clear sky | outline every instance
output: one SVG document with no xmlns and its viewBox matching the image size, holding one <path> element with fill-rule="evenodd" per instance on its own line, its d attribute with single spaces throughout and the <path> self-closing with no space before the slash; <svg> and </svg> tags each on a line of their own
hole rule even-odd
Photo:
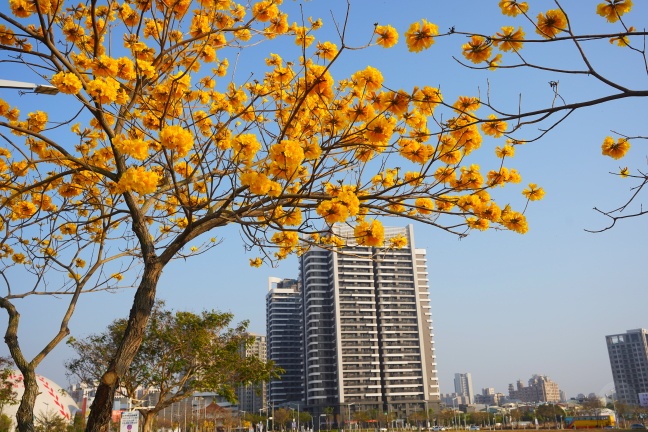
<svg viewBox="0 0 648 432">
<path fill-rule="evenodd" d="M 645 217 L 625 220 L 612 230 L 593 235 L 584 230 L 604 227 L 608 222 L 592 208 L 611 209 L 623 204 L 635 184 L 608 174 L 624 166 L 646 170 L 646 143 L 637 139 L 625 160 L 617 161 L 601 156 L 602 139 L 613 130 L 632 136 L 645 135 L 647 102 L 636 98 L 578 111 L 539 141 L 519 148 L 511 165 L 521 171 L 524 180 L 518 189 L 502 190 L 500 201 L 522 202 L 519 193 L 528 182 L 536 182 L 546 190 L 546 199 L 530 206 L 527 212 L 530 230 L 526 235 L 504 232 L 475 233 L 461 240 L 443 231 L 422 225 L 415 225 L 416 246 L 427 249 L 437 363 L 442 393 L 453 392 L 453 373 L 471 372 L 476 392 L 487 386 L 507 394 L 507 384 L 527 380 L 534 374 L 549 375 L 570 398 L 580 393 L 608 394 L 613 388 L 604 335 L 648 326 L 646 281 L 648 274 L 644 250 L 648 240 Z M 403 40 L 389 51 L 376 47 L 363 51 L 348 51 L 332 73 L 337 79 L 370 65 L 382 69 L 387 86 L 396 89 L 427 85 L 439 86 L 448 101 L 463 95 L 485 94 L 489 84 L 492 103 L 515 112 L 521 98 L 524 109 L 550 106 L 553 96 L 549 81 L 559 81 L 560 95 L 569 103 L 607 92 L 590 76 L 563 76 L 550 72 L 468 70 L 451 59 L 461 57 L 461 36 L 441 39 L 430 50 L 418 54 L 408 53 Z M 234 312 L 236 320 L 249 320 L 252 332 L 265 333 L 265 296 L 268 276 L 297 278 L 296 259 L 288 259 L 275 268 L 251 269 L 237 230 L 230 228 L 214 233 L 225 242 L 208 254 L 169 264 L 160 283 L 159 295 L 173 309 L 198 311 L 207 308 Z M 424 18 L 439 25 L 441 32 L 455 25 L 456 30 L 493 34 L 503 25 L 526 25 L 521 18 L 514 19 L 500 16 L 497 1 L 469 0 L 446 2 L 435 0 L 350 0 L 349 43 L 358 46 L 368 41 L 375 22 L 394 25 L 402 34 L 412 22 Z M 115 293 L 84 296 L 71 324 L 72 335 L 78 338 L 103 330 L 113 319 L 127 316 L 134 290 Z M 648 78 L 639 57 L 604 41 L 584 45 L 596 68 L 633 89 L 646 88 Z M 62 302 L 44 297 L 19 302 L 22 318 L 21 342 L 35 353 L 55 331 Z M 619 31 L 594 13 L 596 2 L 564 2 L 576 32 Z M 532 61 L 557 67 L 582 68 L 569 43 L 558 46 L 539 44 L 527 50 Z M 342 22 L 347 2 L 314 0 L 303 4 L 305 16 L 321 17 L 326 22 L 322 34 L 337 42 L 330 14 Z M 36 371 L 66 386 L 64 363 L 73 353 L 63 344 Z M 24 107 L 42 104 L 63 117 L 65 99 L 12 95 L 9 90 L 0 90 L 0 97 Z M 638 28 L 646 28 L 648 2 L 635 2 L 635 9 L 626 22 Z M 243 52 L 236 73 L 244 80 L 256 59 Z M 278 41 L 255 48 L 257 54 L 293 49 L 286 42 Z M 550 1 L 532 1 L 531 17 L 556 5 Z M 284 0 L 294 19 L 300 3 Z M 408 221 L 395 219 L 385 225 L 403 225 Z M 483 152 L 499 143 L 485 141 Z M 1 78 L 18 80 L 26 77 L 13 75 Z M 0 355 L 8 351 L 2 344 Z M 3 317 L 0 330 L 7 324 Z"/>
</svg>

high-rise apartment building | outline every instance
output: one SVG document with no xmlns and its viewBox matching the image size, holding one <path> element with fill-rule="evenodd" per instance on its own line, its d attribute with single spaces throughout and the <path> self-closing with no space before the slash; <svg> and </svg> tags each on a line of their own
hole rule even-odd
<svg viewBox="0 0 648 432">
<path fill-rule="evenodd" d="M 624 334 L 610 335 L 606 336 L 606 340 L 612 373 L 618 400 L 623 403 L 636 405 L 639 404 L 639 393 L 648 393 L 648 330 L 644 329 L 629 330 Z"/>
<path fill-rule="evenodd" d="M 239 404 L 239 410 L 253 413 L 257 413 L 266 406 L 266 383 L 258 383 L 260 384 L 241 385 L 237 390 L 237 396 Z M 246 357 L 254 356 L 264 361 L 267 359 L 267 355 L 266 336 L 251 334 L 255 338 L 251 346 L 241 348 L 243 353 L 240 353 Z"/>
<path fill-rule="evenodd" d="M 304 399 L 303 386 L 304 379 L 303 350 L 303 336 L 302 303 L 301 294 L 297 280 L 289 279 L 270 278 L 266 300 L 267 349 L 268 353 L 268 359 L 273 361 L 285 371 L 280 380 L 274 380 L 269 383 L 268 400 L 276 406 L 292 402 L 302 403 Z"/>
<path fill-rule="evenodd" d="M 439 389 L 434 351 L 425 249 L 415 249 L 412 226 L 401 228 L 385 228 L 386 239 L 403 234 L 409 243 L 403 249 L 394 249 L 358 246 L 354 239 L 352 228 L 335 226 L 335 233 L 346 239 L 347 245 L 335 252 L 314 247 L 300 257 L 300 278 L 303 299 L 305 382 L 305 402 L 316 419 L 330 406 L 344 420 L 351 418 L 354 411 L 367 410 L 390 413 L 398 418 L 405 418 L 409 413 L 430 408 L 439 403 Z"/>
<path fill-rule="evenodd" d="M 469 373 L 455 373 L 454 382 L 455 389 L 455 393 L 462 396 L 467 397 L 469 405 L 474 402 L 474 395 L 472 383 L 471 374 Z"/>
</svg>

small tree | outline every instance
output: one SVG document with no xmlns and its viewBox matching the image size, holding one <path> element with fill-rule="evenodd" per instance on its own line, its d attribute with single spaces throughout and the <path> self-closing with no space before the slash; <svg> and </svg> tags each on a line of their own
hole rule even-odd
<svg viewBox="0 0 648 432">
<path fill-rule="evenodd" d="M 12 405 L 18 403 L 17 394 L 14 390 L 13 382 L 8 379 L 12 372 L 13 363 L 10 358 L 4 357 L 0 357 L 0 411 L 1 413 L 6 405 Z"/>
<path fill-rule="evenodd" d="M 273 417 L 273 424 L 279 427 L 280 430 L 284 430 L 286 426 L 291 419 L 291 410 L 282 407 L 274 410 Z"/>
<path fill-rule="evenodd" d="M 143 432 L 150 432 L 157 413 L 177 402 L 184 400 L 197 391 L 214 391 L 232 401 L 236 399 L 235 389 L 240 385 L 265 381 L 277 376 L 278 371 L 271 362 L 265 362 L 254 356 L 244 356 L 245 346 L 253 341 L 247 332 L 247 321 L 229 329 L 233 314 L 207 311 L 199 315 L 188 312 L 173 312 L 163 309 L 163 303 L 159 302 L 155 308 L 146 329 L 142 345 L 129 370 L 122 379 L 120 391 L 131 400 L 136 398 L 139 389 L 158 391 L 158 399 L 154 406 L 136 408 L 143 415 Z M 66 363 L 70 373 L 89 385 L 99 381 L 102 371 L 118 346 L 127 325 L 125 319 L 114 320 L 105 333 L 89 336 L 82 340 L 71 340 L 70 345 L 76 350 L 78 357 Z"/>
<path fill-rule="evenodd" d="M 37 432 L 69 432 L 68 429 L 70 424 L 54 410 L 47 411 L 41 411 L 40 414 L 36 416 L 36 428 Z"/>
</svg>

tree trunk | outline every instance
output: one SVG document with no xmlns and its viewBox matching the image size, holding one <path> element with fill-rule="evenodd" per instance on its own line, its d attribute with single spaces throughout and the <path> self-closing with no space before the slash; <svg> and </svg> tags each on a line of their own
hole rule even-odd
<svg viewBox="0 0 648 432">
<path fill-rule="evenodd" d="M 142 416 L 143 414 L 143 419 L 142 432 L 151 432 L 154 425 L 154 421 L 156 417 L 157 413 L 158 412 L 151 411 L 147 411 L 145 412 L 141 412 Z"/>
<path fill-rule="evenodd" d="M 120 379 L 128 369 L 142 342 L 147 324 L 154 305 L 157 285 L 164 265 L 158 259 L 153 259 L 145 265 L 141 281 L 136 292 L 124 336 L 116 353 L 109 363 L 108 369 L 103 375 L 97 388 L 94 400 L 91 406 L 86 428 L 86 432 L 109 432 L 114 396 L 119 384 Z"/>
<path fill-rule="evenodd" d="M 18 409 L 16 415 L 17 429 L 21 432 L 34 432 L 34 409 L 36 398 L 39 393 L 37 380 L 35 371 L 30 367 L 28 367 L 21 370 L 23 377 L 23 382 L 25 389 Z"/>
</svg>

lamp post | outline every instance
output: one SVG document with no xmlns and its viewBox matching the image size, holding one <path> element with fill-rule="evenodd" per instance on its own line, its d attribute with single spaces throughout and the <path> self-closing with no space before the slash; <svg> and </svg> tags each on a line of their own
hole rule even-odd
<svg viewBox="0 0 648 432">
<path fill-rule="evenodd" d="M 5 88 L 23 90 L 30 90 L 38 94 L 56 95 L 60 92 L 56 87 L 49 85 L 40 85 L 32 83 L 0 79 L 0 88 Z"/>
<path fill-rule="evenodd" d="M 349 429 L 351 429 L 351 414 L 350 407 L 355 404 L 353 403 L 347 403 L 347 413 Z"/>
</svg>

